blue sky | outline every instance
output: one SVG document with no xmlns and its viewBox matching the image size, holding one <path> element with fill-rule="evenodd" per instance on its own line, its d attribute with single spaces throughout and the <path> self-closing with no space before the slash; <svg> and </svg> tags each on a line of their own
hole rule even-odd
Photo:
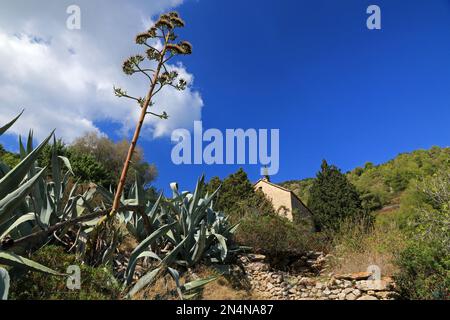
<svg viewBox="0 0 450 320">
<path fill-rule="evenodd" d="M 422 1 L 365 1 L 357 0 L 339 1 L 323 0 L 305 1 L 285 0 L 281 1 L 233 0 L 222 1 L 188 0 L 174 1 L 153 10 L 176 8 L 187 22 L 187 26 L 181 35 L 194 44 L 194 54 L 182 60 L 183 67 L 195 79 L 188 93 L 187 104 L 180 107 L 186 109 L 189 103 L 194 103 L 205 128 L 255 128 L 280 129 L 280 172 L 271 179 L 277 182 L 314 176 L 324 158 L 346 171 L 370 161 L 376 163 L 387 161 L 400 153 L 436 145 L 449 146 L 450 91 L 450 3 L 444 0 Z M 156 187 L 166 189 L 170 182 L 177 181 L 183 189 L 192 188 L 197 177 L 204 172 L 208 178 L 218 175 L 222 178 L 237 170 L 240 166 L 220 165 L 173 165 L 170 157 L 172 146 L 169 135 L 150 138 L 146 135 L 140 142 L 145 151 L 147 161 L 156 163 L 159 171 Z M 123 130 L 119 114 L 116 118 L 91 115 L 92 126 L 116 139 L 131 131 Z M 380 5 L 382 15 L 382 30 L 367 30 L 366 25 L 366 8 L 372 4 Z M 260 166 L 244 166 L 252 181 L 258 180 Z M 138 1 L 130 1 L 136 8 L 144 10 L 148 4 Z M 120 47 L 124 41 L 124 52 L 129 49 L 126 38 L 115 44 Z M 15 144 L 16 136 L 6 138 L 7 145 Z M 136 27 L 133 23 L 129 28 L 130 32 Z"/>
</svg>

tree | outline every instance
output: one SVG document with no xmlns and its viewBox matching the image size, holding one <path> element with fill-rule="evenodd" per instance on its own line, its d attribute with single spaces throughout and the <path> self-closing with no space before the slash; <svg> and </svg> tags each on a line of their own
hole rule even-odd
<svg viewBox="0 0 450 320">
<path fill-rule="evenodd" d="M 117 182 L 117 178 L 121 172 L 121 166 L 127 155 L 129 144 L 124 140 L 115 143 L 107 137 L 102 136 L 95 132 L 90 132 L 76 139 L 70 147 L 70 151 L 81 154 L 89 154 L 107 170 L 111 177 L 110 185 L 116 186 Z M 147 185 L 156 179 L 157 173 L 156 166 L 145 161 L 144 160 L 144 153 L 142 148 L 136 147 L 132 157 L 132 161 L 130 168 L 135 171 L 141 178 L 145 185 Z M 135 175 L 130 175 L 127 179 L 125 185 L 127 189 L 133 182 Z"/>
<path fill-rule="evenodd" d="M 105 187 L 105 188 L 109 188 L 111 185 L 111 176 L 108 170 L 90 154 L 85 154 L 74 152 L 72 152 L 70 156 L 71 165 L 76 178 L 83 182 L 92 182 Z"/>
<path fill-rule="evenodd" d="M 360 197 L 355 187 L 349 182 L 344 174 L 335 166 L 329 166 L 327 162 L 323 159 L 321 170 L 318 174 L 310 190 L 309 207 L 313 213 L 315 224 L 318 230 L 330 229 L 337 230 L 342 222 L 348 218 L 352 219 L 364 217 L 365 215 L 361 205 Z"/>
<path fill-rule="evenodd" d="M 273 214 L 274 210 L 272 204 L 265 196 L 262 192 L 256 192 L 245 171 L 241 168 L 235 173 L 230 175 L 221 182 L 220 178 L 216 177 L 212 178 L 207 185 L 207 190 L 210 194 L 216 190 L 220 185 L 221 188 L 214 204 L 215 210 L 221 211 L 231 216 L 232 220 L 239 220 L 249 213 L 255 213 L 264 215 L 269 214 Z"/>
<path fill-rule="evenodd" d="M 141 97 L 134 97 L 127 94 L 127 92 L 119 88 L 113 88 L 117 97 L 124 97 L 133 100 L 137 103 L 141 110 L 139 119 L 136 125 L 135 131 L 123 166 L 110 215 L 111 216 L 115 214 L 120 204 L 120 199 L 124 189 L 129 169 L 144 122 L 147 115 L 155 116 L 161 119 L 168 119 L 167 113 L 157 114 L 148 110 L 154 103 L 153 99 L 164 87 L 168 86 L 181 91 L 186 88 L 187 82 L 183 79 L 178 78 L 178 72 L 169 69 L 167 62 L 176 56 L 181 55 L 190 55 L 192 52 L 192 45 L 186 41 L 176 43 L 177 36 L 174 29 L 184 27 L 185 23 L 175 11 L 170 13 L 161 15 L 157 22 L 147 31 L 137 35 L 135 40 L 138 45 L 144 46 L 146 53 L 146 58 L 142 55 L 135 55 L 126 60 L 123 64 L 123 72 L 128 75 L 140 74 L 146 77 L 149 81 L 149 88 L 145 98 Z M 141 65 L 147 59 L 151 63 L 147 66 Z"/>
</svg>

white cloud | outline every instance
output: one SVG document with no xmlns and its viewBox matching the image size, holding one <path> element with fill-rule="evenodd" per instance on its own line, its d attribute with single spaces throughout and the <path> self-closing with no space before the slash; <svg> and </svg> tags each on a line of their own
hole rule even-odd
<svg viewBox="0 0 450 320">
<path fill-rule="evenodd" d="M 118 0 L 78 1 L 82 14 L 82 30 L 74 31 L 66 29 L 66 8 L 70 3 L 66 1 L 45 0 L 38 3 L 20 0 L 3 5 L 0 15 L 0 95 L 0 123 L 5 123 L 25 107 L 26 112 L 17 124 L 11 129 L 12 133 L 25 134 L 29 129 L 33 129 L 36 137 L 42 139 L 54 128 L 58 129 L 56 134 L 69 142 L 86 131 L 98 131 L 94 123 L 98 121 L 110 121 L 120 125 L 122 133 L 128 133 L 132 129 L 140 111 L 138 107 L 129 100 L 116 98 L 112 91 L 114 85 L 124 88 L 132 95 L 145 95 L 147 89 L 144 78 L 126 77 L 121 72 L 122 60 L 139 49 L 133 43 L 134 35 L 143 30 L 143 24 L 147 25 L 153 16 L 180 4 L 183 0 L 154 0 L 149 3 L 138 1 L 123 2 Z M 200 120 L 203 102 L 199 93 L 189 88 L 181 93 L 174 90 L 165 90 L 158 96 L 155 112 L 166 111 L 170 116 L 169 120 L 148 119 L 144 136 L 151 137 L 169 136 L 174 128 L 191 126 L 194 120 Z M 181 63 L 173 66 L 185 79 L 192 83 L 193 77 Z"/>
</svg>

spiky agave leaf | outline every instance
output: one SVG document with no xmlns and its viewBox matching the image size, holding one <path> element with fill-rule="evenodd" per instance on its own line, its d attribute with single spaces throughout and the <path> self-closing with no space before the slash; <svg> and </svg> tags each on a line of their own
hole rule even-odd
<svg viewBox="0 0 450 320">
<path fill-rule="evenodd" d="M 20 117 L 23 114 L 24 110 L 22 110 L 21 113 L 8 123 L 0 128 L 0 136 L 4 134 Z"/>
<path fill-rule="evenodd" d="M 10 285 L 10 279 L 9 274 L 7 270 L 3 268 L 0 268 L 0 300 L 7 300 L 8 296 L 9 289 Z"/>
<path fill-rule="evenodd" d="M 0 264 L 24 269 L 44 273 L 51 274 L 57 276 L 62 276 L 65 274 L 60 273 L 42 265 L 38 263 L 13 253 L 8 252 L 4 251 L 0 251 Z"/>
<path fill-rule="evenodd" d="M 48 142 L 53 134 L 53 131 L 38 147 L 29 154 L 15 167 L 8 172 L 0 181 L 0 199 L 4 198 L 7 195 L 17 188 L 28 173 L 30 169 L 33 165 L 42 150 Z"/>
</svg>

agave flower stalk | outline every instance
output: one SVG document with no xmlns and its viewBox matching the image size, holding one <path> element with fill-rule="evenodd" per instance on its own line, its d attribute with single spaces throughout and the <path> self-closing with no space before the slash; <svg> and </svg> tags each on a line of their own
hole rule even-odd
<svg viewBox="0 0 450 320">
<path fill-rule="evenodd" d="M 147 32 L 141 33 L 136 36 L 136 43 L 143 46 L 146 50 L 146 58 L 142 55 L 135 55 L 126 60 L 123 65 L 123 72 L 128 75 L 132 75 L 136 73 L 143 75 L 149 80 L 149 88 L 145 98 L 128 95 L 127 92 L 119 88 L 113 88 L 117 97 L 124 97 L 136 101 L 141 109 L 140 116 L 124 163 L 123 168 L 118 184 L 110 214 L 111 217 L 116 213 L 120 206 L 120 201 L 124 188 L 126 179 L 133 156 L 146 116 L 149 115 L 155 116 L 161 119 L 168 119 L 167 113 L 157 114 L 148 110 L 153 106 L 153 99 L 164 87 L 169 86 L 181 91 L 185 89 L 187 84 L 185 80 L 178 78 L 178 73 L 175 71 L 170 71 L 167 65 L 168 61 L 178 55 L 190 55 L 192 52 L 192 45 L 186 41 L 176 43 L 177 36 L 174 32 L 176 28 L 184 27 L 184 22 L 175 11 L 170 13 L 161 15 L 159 19 Z M 150 67 L 146 67 L 142 65 L 147 59 L 150 63 Z M 156 42 L 162 44 L 162 49 L 157 49 Z"/>
</svg>

